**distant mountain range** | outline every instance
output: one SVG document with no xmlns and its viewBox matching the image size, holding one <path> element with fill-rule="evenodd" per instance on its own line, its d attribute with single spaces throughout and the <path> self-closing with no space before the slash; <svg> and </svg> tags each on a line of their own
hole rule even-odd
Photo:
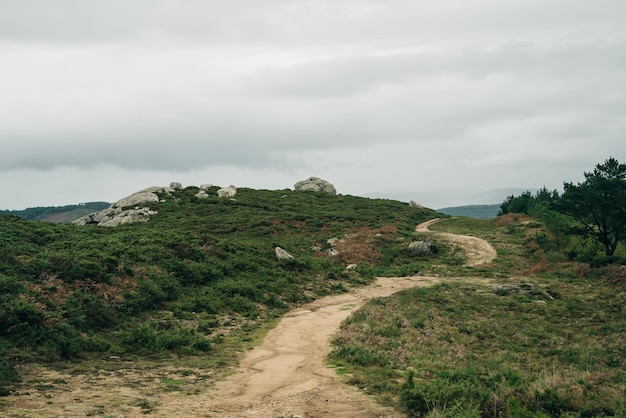
<svg viewBox="0 0 626 418">
<path fill-rule="evenodd" d="M 463 216 L 475 218 L 480 219 L 491 219 L 496 217 L 500 209 L 500 204 L 493 204 L 489 205 L 470 205 L 454 207 L 451 207 L 436 209 L 438 212 L 453 216 Z"/>
<path fill-rule="evenodd" d="M 46 207 L 35 207 L 22 210 L 0 210 L 0 214 L 10 214 L 31 220 L 54 222 L 55 223 L 68 223 L 74 220 L 91 213 L 102 210 L 110 206 L 110 203 L 104 202 L 90 202 L 78 204 L 62 206 Z"/>
</svg>

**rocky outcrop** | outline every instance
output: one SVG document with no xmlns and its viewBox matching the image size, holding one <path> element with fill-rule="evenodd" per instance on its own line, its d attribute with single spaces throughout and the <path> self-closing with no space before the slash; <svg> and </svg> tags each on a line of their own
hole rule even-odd
<svg viewBox="0 0 626 418">
<path fill-rule="evenodd" d="M 159 196 L 156 194 L 162 192 L 169 193 L 173 192 L 176 188 L 168 187 L 159 187 L 157 186 L 144 189 L 120 200 L 111 205 L 111 208 L 119 208 L 121 209 L 130 207 L 134 207 L 141 204 L 152 203 L 159 202 Z"/>
<path fill-rule="evenodd" d="M 335 188 L 332 184 L 325 180 L 315 177 L 310 177 L 310 178 L 296 183 L 293 188 L 297 191 L 307 191 L 322 192 L 326 192 L 332 195 L 336 195 L 337 193 Z"/>
<path fill-rule="evenodd" d="M 278 260 L 289 260 L 294 259 L 294 257 L 286 251 L 280 247 L 276 247 L 275 250 L 275 254 Z"/>
<path fill-rule="evenodd" d="M 159 213 L 157 211 L 153 211 L 146 207 L 143 208 L 127 209 L 128 210 L 121 211 L 110 219 L 104 219 L 97 224 L 100 226 L 114 227 L 121 225 L 148 221 L 152 215 Z"/>
<path fill-rule="evenodd" d="M 107 226 L 109 227 L 140 222 L 145 222 L 149 220 L 151 216 L 158 213 L 146 207 L 139 207 L 148 203 L 158 203 L 160 199 L 157 193 L 171 193 L 177 188 L 183 188 L 179 183 L 173 183 L 168 187 L 152 187 L 141 190 L 114 203 L 108 208 L 98 212 L 91 213 L 72 222 L 73 224 L 82 226 L 87 225 Z M 173 185 L 177 187 L 170 187 Z"/>
<path fill-rule="evenodd" d="M 430 255 L 432 252 L 432 246 L 430 242 L 426 241 L 415 241 L 410 244 L 408 248 L 410 253 L 414 255 L 420 256 L 425 255 Z"/>
<path fill-rule="evenodd" d="M 217 191 L 218 197 L 223 198 L 232 198 L 236 195 L 237 191 L 237 188 L 233 185 L 230 186 L 222 188 Z"/>
</svg>

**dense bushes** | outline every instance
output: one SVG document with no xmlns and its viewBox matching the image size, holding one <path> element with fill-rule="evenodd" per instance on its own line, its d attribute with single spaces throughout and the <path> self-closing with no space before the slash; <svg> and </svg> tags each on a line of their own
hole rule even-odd
<svg viewBox="0 0 626 418">
<path fill-rule="evenodd" d="M 581 252 L 571 247 L 563 249 L 571 259 L 598 264 L 621 263 L 626 265 L 626 255 L 623 242 L 626 237 L 626 164 L 621 164 L 615 159 L 611 157 L 602 164 L 597 164 L 592 172 L 584 172 L 585 181 L 576 184 L 565 182 L 562 196 L 556 191 L 549 192 L 545 187 L 533 196 L 529 191 L 517 196 L 510 196 L 502 203 L 499 215 L 511 213 L 521 213 L 530 215 L 544 223 L 554 236 L 559 248 L 569 237 L 579 236 L 575 246 L 583 245 L 603 250 L 603 261 L 599 255 L 589 255 L 589 251 Z"/>
</svg>

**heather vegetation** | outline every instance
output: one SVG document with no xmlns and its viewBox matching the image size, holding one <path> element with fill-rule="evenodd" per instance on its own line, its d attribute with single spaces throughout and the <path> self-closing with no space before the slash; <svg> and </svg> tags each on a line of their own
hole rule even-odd
<svg viewBox="0 0 626 418">
<path fill-rule="evenodd" d="M 503 203 L 499 217 L 488 221 L 466 218 L 457 218 L 433 225 L 431 229 L 482 237 L 494 245 L 499 257 L 487 266 L 464 267 L 454 263 L 434 264 L 422 274 L 436 274 L 444 278 L 444 283 L 432 287 L 407 290 L 386 299 L 375 299 L 347 320 L 333 342 L 334 346 L 330 359 L 354 383 L 413 417 L 573 417 L 626 416 L 626 252 L 623 241 L 626 201 L 626 166 L 611 158 L 590 173 L 585 173 L 585 182 L 575 185 L 566 183 L 563 195 L 543 189 L 534 195 L 528 193 L 510 197 Z"/>
<path fill-rule="evenodd" d="M 224 362 L 223 350 L 234 351 L 232 337 L 246 342 L 259 329 L 294 305 L 331 293 L 344 292 L 352 286 L 368 282 L 375 276 L 400 269 L 421 269 L 405 250 L 417 223 L 436 216 L 433 210 L 412 208 L 407 204 L 393 201 L 316 193 L 240 189 L 236 199 L 221 199 L 210 189 L 211 197 L 204 199 L 194 197 L 198 189 L 191 187 L 163 197 L 166 201 L 152 205 L 159 213 L 148 222 L 111 228 L 90 227 L 29 221 L 12 215 L 0 215 L 0 376 L 0 386 L 8 387 L 19 378 L 13 366 L 19 363 L 91 358 L 201 355 Z M 343 238 L 339 256 L 328 257 L 328 238 Z M 294 255 L 294 260 L 278 260 L 273 254 L 277 245 Z M 355 271 L 346 272 L 346 264 L 359 264 Z"/>
<path fill-rule="evenodd" d="M 611 159 L 595 168 L 583 183 L 566 185 L 564 195 L 544 190 L 506 199 L 497 219 L 452 218 L 430 226 L 434 230 L 484 238 L 497 249 L 497 258 L 488 264 L 468 267 L 463 251 L 440 235 L 414 231 L 417 224 L 442 214 L 394 201 L 315 193 L 240 189 L 235 199 L 220 199 L 212 188 L 207 199 L 196 198 L 197 187 L 177 191 L 152 207 L 157 213 L 149 222 L 110 228 L 63 225 L 29 221 L 10 215 L 0 215 L 0 391 L 6 392 L 20 380 L 15 365 L 31 362 L 98 361 L 109 359 L 201 359 L 202 367 L 224 368 L 237 362 L 237 352 L 253 345 L 289 307 L 371 282 L 376 276 L 437 275 L 441 284 L 403 291 L 388 298 L 376 298 L 348 318 L 334 338 L 330 362 L 352 384 L 412 417 L 577 417 L 626 416 L 626 251 L 623 230 L 626 167 Z M 430 240 L 433 254 L 417 256 L 408 251 L 408 243 L 417 240 Z M 273 253 L 278 245 L 295 257 L 279 261 Z M 593 219 L 606 220 L 597 226 Z M 328 255 L 332 248 L 340 255 Z"/>
<path fill-rule="evenodd" d="M 445 271 L 439 268 L 436 273 L 455 278 L 433 287 L 411 289 L 385 299 L 375 299 L 347 320 L 333 342 L 335 348 L 329 360 L 349 376 L 349 382 L 367 390 L 385 402 L 402 408 L 408 416 L 451 417 L 573 417 L 625 416 L 626 406 L 626 268 L 616 265 L 593 268 L 583 263 L 546 259 L 542 240 L 539 244 L 536 237 L 547 232 L 542 223 L 523 215 L 507 215 L 488 221 L 460 218 L 436 224 L 433 228 L 458 233 L 473 231 L 474 235 L 488 238 L 495 243 L 500 255 L 491 267 L 472 268 L 451 266 Z M 496 285 L 521 282 L 531 285 L 528 293 L 507 292 Z M 510 276 L 502 274 L 505 269 L 511 270 Z"/>
</svg>

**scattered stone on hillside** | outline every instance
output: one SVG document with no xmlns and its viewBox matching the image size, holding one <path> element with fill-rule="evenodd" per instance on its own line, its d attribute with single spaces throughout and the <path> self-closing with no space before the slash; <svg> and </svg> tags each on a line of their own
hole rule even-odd
<svg viewBox="0 0 626 418">
<path fill-rule="evenodd" d="M 345 243 L 345 241 L 344 239 L 340 239 L 336 237 L 335 237 L 327 240 L 326 243 L 331 246 L 336 246 L 336 245 Z"/>
<path fill-rule="evenodd" d="M 275 250 L 275 252 L 277 259 L 282 260 L 287 260 L 294 259 L 294 257 L 286 251 L 280 247 L 276 247 Z"/>
<path fill-rule="evenodd" d="M 318 246 L 315 246 L 311 247 L 311 249 L 313 252 L 318 252 L 322 251 L 322 247 Z"/>
<path fill-rule="evenodd" d="M 110 226 L 117 226 L 123 224 L 127 224 L 148 221 L 152 215 L 158 213 L 146 207 L 140 207 L 140 205 L 148 203 L 156 203 L 160 201 L 159 197 L 156 193 L 172 193 L 175 189 L 171 187 L 161 187 L 157 186 L 147 188 L 121 199 L 113 204 L 108 208 L 98 212 L 91 213 L 72 222 L 73 224 L 83 226 L 87 225 Z"/>
<path fill-rule="evenodd" d="M 194 196 L 201 199 L 209 198 L 209 196 L 205 190 L 199 190 Z"/>
<path fill-rule="evenodd" d="M 212 187 L 214 187 L 214 185 L 212 184 L 201 184 L 200 187 L 201 190 L 205 190 L 205 191 Z"/>
<path fill-rule="evenodd" d="M 183 189 L 182 183 L 178 182 L 171 182 L 169 186 L 171 188 L 176 190 L 180 190 Z"/>
<path fill-rule="evenodd" d="M 335 188 L 332 184 L 325 180 L 321 179 L 317 177 L 311 177 L 307 179 L 299 182 L 294 185 L 294 189 L 297 191 L 307 191 L 322 192 L 326 192 L 332 195 L 336 195 L 337 193 Z"/>
<path fill-rule="evenodd" d="M 533 301 L 533 303 L 542 304 L 542 301 L 549 301 L 554 300 L 554 297 L 544 290 L 536 287 L 532 284 L 527 282 L 519 282 L 515 283 L 510 283 L 493 285 L 492 289 L 494 293 L 500 296 L 506 296 L 514 294 L 528 296 L 538 299 Z"/>
<path fill-rule="evenodd" d="M 494 292 L 499 295 L 520 294 L 524 295 L 533 294 L 536 292 L 535 286 L 529 283 L 525 282 L 520 282 L 516 283 L 499 284 L 492 286 Z"/>
<path fill-rule="evenodd" d="M 331 248 L 327 250 L 327 252 L 328 256 L 333 257 L 334 257 L 339 255 L 339 253 L 336 249 L 332 248 Z"/>
<path fill-rule="evenodd" d="M 349 264 L 346 266 L 346 270 L 354 270 L 359 266 L 356 264 Z"/>
<path fill-rule="evenodd" d="M 420 204 L 416 202 L 411 200 L 409 203 L 409 206 L 413 208 L 422 209 L 423 209 L 423 206 Z"/>
<path fill-rule="evenodd" d="M 230 185 L 230 186 L 222 188 L 217 191 L 218 197 L 223 198 L 232 198 L 236 195 L 237 191 L 237 189 L 234 185 Z"/>
<path fill-rule="evenodd" d="M 410 253 L 416 255 L 420 256 L 424 255 L 428 255 L 432 254 L 432 245 L 430 242 L 426 241 L 416 241 L 409 244 L 409 249 Z"/>
</svg>

